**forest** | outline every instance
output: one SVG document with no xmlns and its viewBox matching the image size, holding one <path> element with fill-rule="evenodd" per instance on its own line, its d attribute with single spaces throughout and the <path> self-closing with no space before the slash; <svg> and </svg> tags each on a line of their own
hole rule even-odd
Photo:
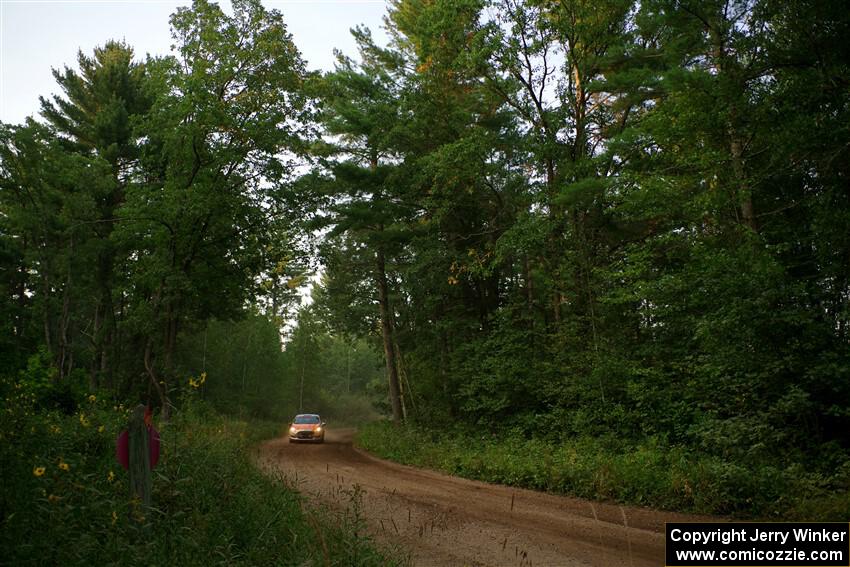
<svg viewBox="0 0 850 567">
<path fill-rule="evenodd" d="M 384 22 L 391 41 L 383 45 L 362 25 L 352 28 L 359 53 L 338 53 L 335 71 L 310 72 L 280 13 L 256 0 L 234 0 L 231 14 L 208 0 L 196 0 L 171 16 L 173 52 L 142 59 L 128 44 L 114 40 L 54 71 L 59 95 L 39 99 L 37 115 L 22 125 L 0 124 L 0 366 L 4 443 L 20 425 L 81 416 L 89 395 L 116 404 L 150 403 L 164 423 L 197 402 L 230 416 L 285 420 L 298 410 L 315 408 L 354 425 L 385 414 L 390 422 L 365 427 L 362 445 L 386 456 L 423 463 L 414 446 L 458 451 L 457 459 L 426 464 L 485 479 L 570 493 L 709 513 L 847 520 L 850 510 L 850 228 L 850 16 L 840 3 L 805 0 L 390 0 Z M 589 459 L 583 480 L 548 463 L 546 479 L 511 468 L 533 469 L 548 457 L 545 447 L 566 448 Z M 33 481 L 23 436 L 4 450 L 3 466 Z M 508 460 L 504 470 L 480 461 L 486 448 Z M 17 504 L 6 495 L 0 513 L 4 523 Z"/>
</svg>

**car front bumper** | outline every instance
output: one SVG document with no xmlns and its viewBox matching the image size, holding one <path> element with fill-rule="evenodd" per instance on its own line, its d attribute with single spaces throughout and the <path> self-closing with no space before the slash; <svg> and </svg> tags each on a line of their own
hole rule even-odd
<svg viewBox="0 0 850 567">
<path fill-rule="evenodd" d="M 305 430 L 303 431 L 298 431 L 294 433 L 289 432 L 289 439 L 293 441 L 324 441 L 324 432 L 315 432 L 311 430 Z"/>
</svg>

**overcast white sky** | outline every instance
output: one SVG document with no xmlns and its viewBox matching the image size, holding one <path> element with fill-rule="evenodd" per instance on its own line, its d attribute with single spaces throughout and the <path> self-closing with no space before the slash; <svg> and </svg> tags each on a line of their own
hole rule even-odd
<svg viewBox="0 0 850 567">
<path fill-rule="evenodd" d="M 76 53 L 80 48 L 87 54 L 110 39 L 122 39 L 135 48 L 137 57 L 169 53 L 171 41 L 168 17 L 179 6 L 192 4 L 186 0 L 0 0 L 0 122 L 21 123 L 28 116 L 38 112 L 38 95 L 47 96 L 57 91 L 50 69 L 76 65 Z M 386 11 L 385 0 L 262 0 L 265 7 L 281 10 L 296 45 L 311 69 L 332 69 L 333 49 L 338 48 L 348 54 L 355 55 L 355 46 L 348 30 L 358 24 L 366 24 L 381 43 L 386 39 L 381 20 Z M 229 0 L 219 2 L 226 10 L 230 10 Z"/>
</svg>

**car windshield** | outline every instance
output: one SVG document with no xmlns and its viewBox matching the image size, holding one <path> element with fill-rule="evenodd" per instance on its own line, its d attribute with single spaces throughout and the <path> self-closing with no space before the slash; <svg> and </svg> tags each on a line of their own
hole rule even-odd
<svg viewBox="0 0 850 567">
<path fill-rule="evenodd" d="M 298 424 L 316 424 L 320 423 L 320 418 L 316 415 L 297 415 L 294 419 L 293 423 Z"/>
</svg>

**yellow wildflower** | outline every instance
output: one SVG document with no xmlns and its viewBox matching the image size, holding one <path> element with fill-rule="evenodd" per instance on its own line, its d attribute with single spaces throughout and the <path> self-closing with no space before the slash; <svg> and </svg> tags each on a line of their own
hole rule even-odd
<svg viewBox="0 0 850 567">
<path fill-rule="evenodd" d="M 89 395 L 88 398 L 89 402 L 93 403 L 96 402 L 97 397 L 93 394 L 91 395 Z"/>
<path fill-rule="evenodd" d="M 64 471 L 68 471 L 70 467 L 68 463 L 64 463 L 66 462 L 60 460 L 60 462 L 58 465 L 59 468 Z"/>
<path fill-rule="evenodd" d="M 114 511 L 113 510 L 111 515 L 112 517 L 112 525 L 115 525 L 117 521 L 118 518 L 116 512 Z"/>
<path fill-rule="evenodd" d="M 85 415 L 84 413 L 81 413 L 79 417 L 80 422 L 83 427 L 87 427 L 91 424 L 90 423 L 88 419 Z"/>
<path fill-rule="evenodd" d="M 114 472 L 110 470 L 107 477 L 108 482 L 113 482 L 115 478 L 115 476 Z"/>
<path fill-rule="evenodd" d="M 57 434 L 61 433 L 61 429 L 59 426 L 55 425 L 51 425 L 51 427 L 50 429 L 52 433 Z"/>
<path fill-rule="evenodd" d="M 33 470 L 33 474 L 37 477 L 42 477 L 45 472 L 45 467 L 35 467 Z"/>
<path fill-rule="evenodd" d="M 206 372 L 202 372 L 200 376 L 199 384 L 201 384 L 202 385 L 205 381 L 207 377 L 207 373 Z"/>
<path fill-rule="evenodd" d="M 98 427 L 98 431 L 99 433 L 103 433 L 105 429 L 105 426 L 102 425 Z"/>
</svg>

